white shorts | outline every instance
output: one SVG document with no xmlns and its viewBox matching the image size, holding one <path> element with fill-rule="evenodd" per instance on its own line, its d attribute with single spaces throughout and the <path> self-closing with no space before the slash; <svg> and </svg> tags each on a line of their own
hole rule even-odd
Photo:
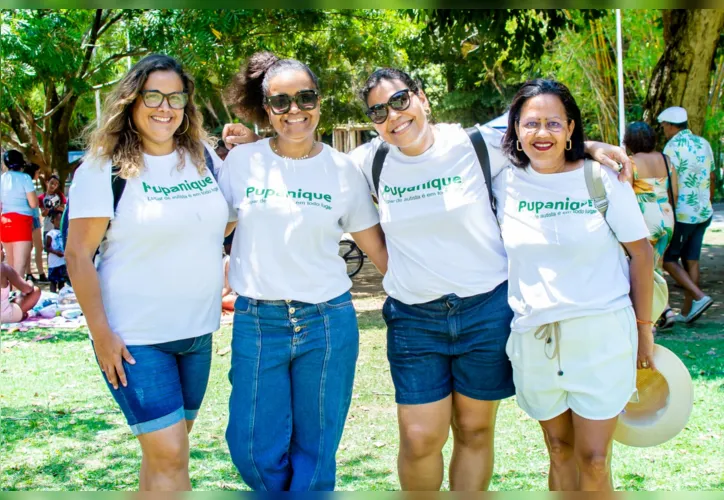
<svg viewBox="0 0 724 500">
<path fill-rule="evenodd" d="M 633 308 L 629 306 L 618 311 L 560 321 L 559 356 L 554 356 L 555 338 L 548 342 L 535 338 L 536 328 L 520 332 L 512 332 L 507 343 L 506 351 L 512 363 L 517 402 L 528 415 L 539 421 L 550 420 L 570 409 L 579 416 L 591 420 L 605 420 L 615 417 L 621 413 L 636 389 L 636 367 L 638 344 L 638 332 Z"/>
</svg>

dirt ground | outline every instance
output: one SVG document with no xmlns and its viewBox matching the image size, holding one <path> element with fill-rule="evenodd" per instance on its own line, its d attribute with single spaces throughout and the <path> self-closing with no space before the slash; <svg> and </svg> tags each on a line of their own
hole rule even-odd
<svg viewBox="0 0 724 500">
<path fill-rule="evenodd" d="M 714 303 L 702 317 L 690 326 L 685 327 L 684 333 L 696 336 L 710 337 L 714 335 L 724 339 L 724 204 L 717 204 L 715 208 L 715 214 L 714 219 L 706 234 L 700 262 L 701 276 L 700 288 L 714 299 Z M 353 278 L 353 284 L 352 293 L 358 310 L 371 310 L 380 309 L 386 297 L 382 288 L 382 278 L 367 258 L 360 273 Z M 669 285 L 670 301 L 671 307 L 678 311 L 683 302 L 684 295 L 683 290 L 667 274 L 666 278 Z M 706 328 L 708 334 L 701 334 L 697 332 L 697 326 L 719 325 L 721 329 L 716 333 L 712 333 L 712 328 Z"/>
</svg>

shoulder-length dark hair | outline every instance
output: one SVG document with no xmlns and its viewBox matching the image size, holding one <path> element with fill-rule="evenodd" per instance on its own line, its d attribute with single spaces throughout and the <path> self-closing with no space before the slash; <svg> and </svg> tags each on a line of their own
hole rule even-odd
<svg viewBox="0 0 724 500">
<path fill-rule="evenodd" d="M 582 119 L 580 110 L 568 88 L 563 84 L 554 80 L 544 79 L 536 79 L 525 82 L 511 101 L 508 118 L 508 127 L 502 143 L 503 150 L 517 167 L 526 167 L 529 163 L 529 159 L 525 153 L 517 148 L 518 137 L 515 126 L 519 121 L 522 108 L 527 100 L 540 95 L 554 95 L 558 97 L 564 106 L 568 120 L 574 122 L 574 129 L 570 139 L 572 143 L 571 149 L 565 151 L 565 161 L 572 162 L 584 158 L 584 139 Z"/>
</svg>

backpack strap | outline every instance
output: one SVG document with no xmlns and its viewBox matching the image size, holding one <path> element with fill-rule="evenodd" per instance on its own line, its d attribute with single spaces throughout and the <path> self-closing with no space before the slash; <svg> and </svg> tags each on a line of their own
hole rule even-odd
<svg viewBox="0 0 724 500">
<path fill-rule="evenodd" d="M 218 184 L 218 174 L 215 169 L 214 165 L 213 160 L 206 146 L 203 146 L 204 152 L 204 156 L 207 169 L 210 171 L 214 179 Z"/>
<path fill-rule="evenodd" d="M 389 144 L 383 141 L 378 148 L 376 152 L 373 160 L 372 171 L 372 176 L 374 185 L 375 193 L 379 200 L 379 185 L 381 173 L 384 163 L 386 157 L 389 151 Z"/>
<path fill-rule="evenodd" d="M 120 176 L 120 167 L 113 165 L 111 172 L 111 182 L 113 197 L 113 210 L 114 216 L 117 209 L 121 197 L 126 186 L 126 180 Z"/>
<path fill-rule="evenodd" d="M 476 125 L 465 129 L 472 143 L 482 170 L 489 198 L 489 202 L 493 213 L 497 222 L 497 207 L 495 198 L 493 194 L 492 185 L 492 180 L 488 149 L 482 134 Z"/>
<path fill-rule="evenodd" d="M 602 172 L 600 163 L 587 159 L 584 162 L 584 174 L 587 188 L 590 197 L 593 201 L 595 208 L 605 217 L 608 207 L 608 202 L 606 193 L 602 178 Z"/>
</svg>

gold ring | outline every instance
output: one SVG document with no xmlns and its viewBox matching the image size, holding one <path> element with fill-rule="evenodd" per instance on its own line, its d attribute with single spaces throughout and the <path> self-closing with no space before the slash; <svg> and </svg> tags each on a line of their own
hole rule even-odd
<svg viewBox="0 0 724 500">
<path fill-rule="evenodd" d="M 650 364 L 646 361 L 645 361 L 641 363 L 642 367 L 647 368 L 649 365 Z"/>
</svg>

